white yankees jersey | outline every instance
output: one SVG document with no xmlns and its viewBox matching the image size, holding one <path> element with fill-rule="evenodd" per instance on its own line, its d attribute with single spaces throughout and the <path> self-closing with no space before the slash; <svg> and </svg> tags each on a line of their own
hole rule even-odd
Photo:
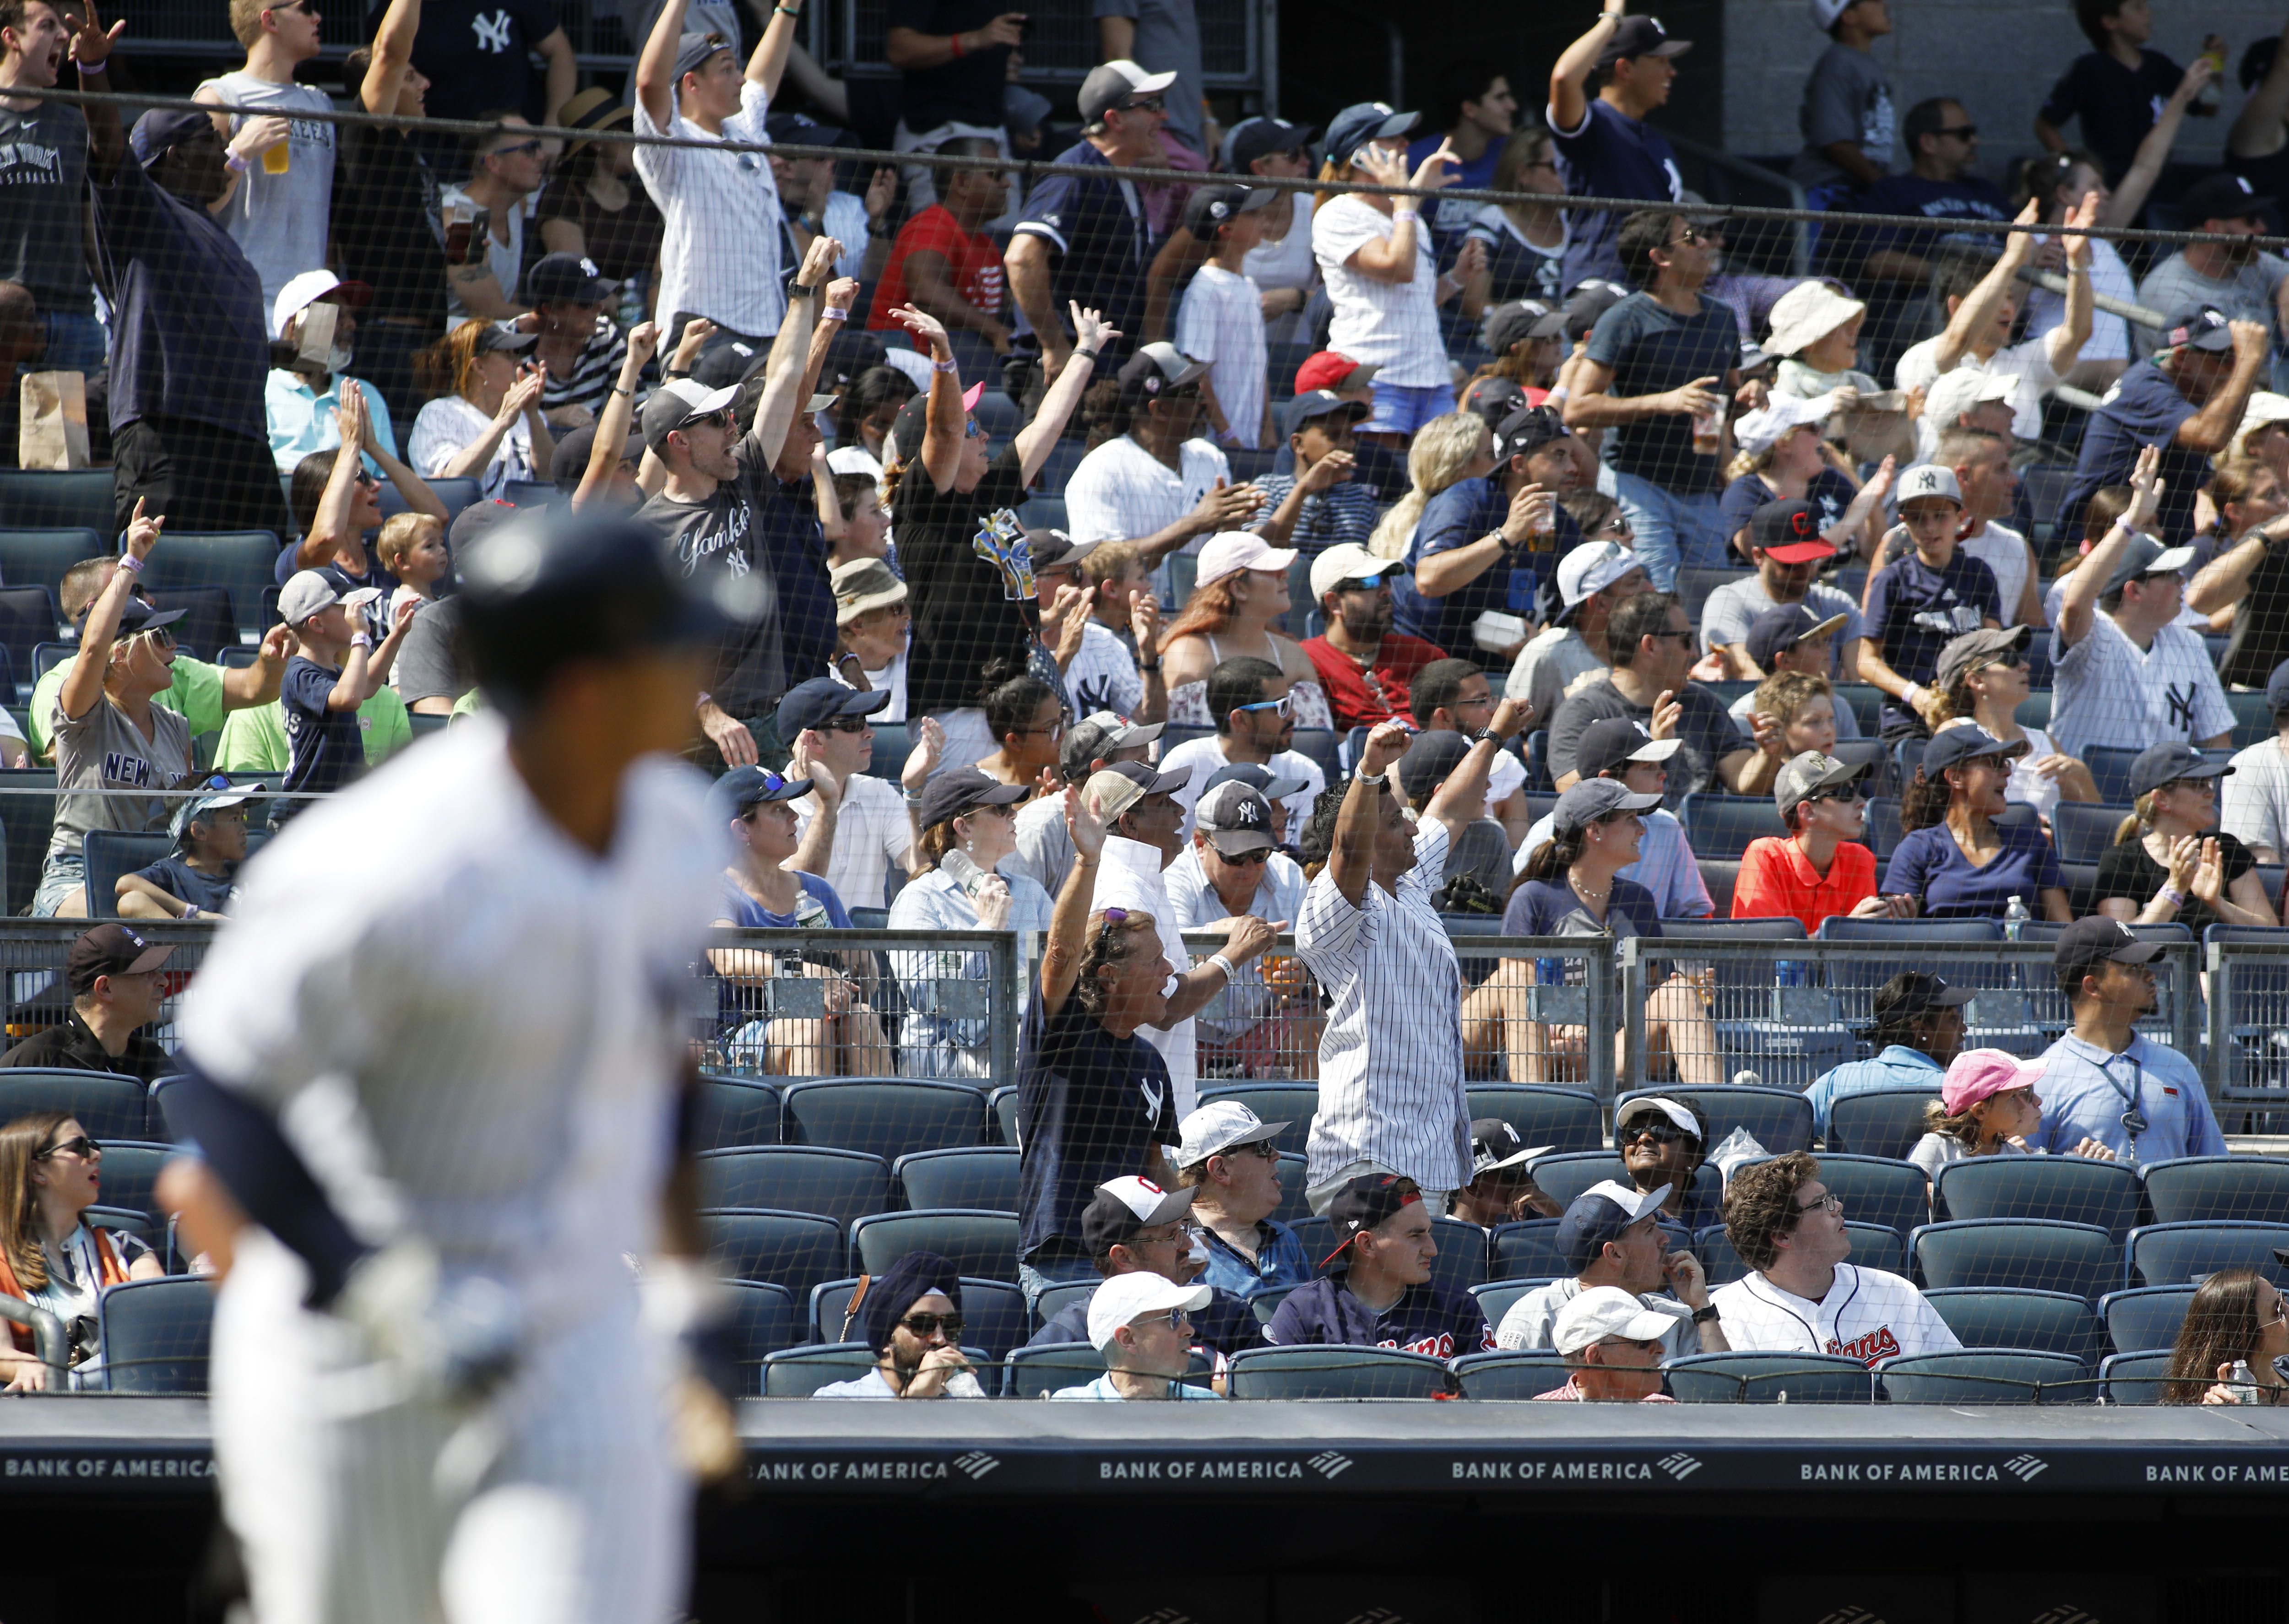
<svg viewBox="0 0 2289 1624">
<path fill-rule="evenodd" d="M 1209 264 L 1196 273 L 1184 297 L 1177 317 L 1176 343 L 1179 350 L 1194 360 L 1212 363 L 1208 381 L 1227 424 L 1224 443 L 1253 448 L 1264 443 L 1268 353 L 1257 287 L 1248 278 Z"/>
<path fill-rule="evenodd" d="M 1460 976 L 1455 950 L 1432 902 L 1444 878 L 1448 837 L 1445 824 L 1424 819 L 1416 834 L 1416 865 L 1399 880 L 1395 896 L 1370 880 L 1357 908 L 1344 898 L 1329 869 L 1311 883 L 1296 928 L 1296 950 L 1330 1001 L 1321 1040 L 1319 1107 L 1310 1134 L 1308 1179 L 1317 1184 L 1354 1161 L 1372 1161 L 1414 1179 L 1427 1190 L 1452 1190 L 1469 1182 L 1469 1124 L 1460 1034 Z"/>
<path fill-rule="evenodd" d="M 2149 649 L 2141 651 L 2104 610 L 2095 610 L 2090 629 L 2080 641 L 2068 648 L 2055 626 L 2050 636 L 2054 665 L 2054 705 L 2048 730 L 2058 750 L 2080 759 L 2094 744 L 2141 749 L 2162 741 L 2197 742 L 2230 733 L 2236 722 L 2203 640 L 2197 633 L 2174 623 L 2157 631 Z"/>
<path fill-rule="evenodd" d="M 1838 1263 L 1827 1295 L 1815 1303 L 1780 1289 L 1762 1274 L 1753 1272 L 1710 1294 L 1729 1345 L 1734 1350 L 1812 1352 L 1846 1356 L 1872 1367 L 1886 1357 L 1957 1349 L 1962 1344 L 1918 1290 L 1904 1278 L 1884 1271 Z"/>
<path fill-rule="evenodd" d="M 1179 450 L 1179 467 L 1171 469 L 1128 434 L 1114 436 L 1088 453 L 1075 468 L 1065 491 L 1068 532 L 1075 542 L 1140 539 L 1157 534 L 1192 511 L 1220 479 L 1229 480 L 1231 469 L 1225 454 L 1205 437 L 1185 441 Z M 1165 603 L 1170 600 L 1166 563 L 1153 570 L 1154 588 Z M 1188 541 L 1180 551 L 1197 554 L 1206 537 Z"/>
</svg>

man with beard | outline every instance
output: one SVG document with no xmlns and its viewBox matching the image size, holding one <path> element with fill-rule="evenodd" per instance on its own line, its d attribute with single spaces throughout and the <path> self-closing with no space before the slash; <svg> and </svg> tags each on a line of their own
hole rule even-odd
<svg viewBox="0 0 2289 1624">
<path fill-rule="evenodd" d="M 1446 656 L 1437 645 L 1392 629 L 1394 609 L 1391 579 L 1405 572 L 1400 561 L 1376 557 L 1365 545 L 1347 543 L 1329 546 L 1312 561 L 1312 589 L 1326 619 L 1327 631 L 1301 645 L 1320 675 L 1337 729 L 1373 726 L 1394 717 L 1412 722 L 1408 692 L 1418 672 Z"/>
<path fill-rule="evenodd" d="M 2196 182 L 2181 195 L 2181 213 L 2188 230 L 2242 239 L 2238 242 L 2191 242 L 2154 267 L 2139 285 L 2139 303 L 2149 308 L 2168 313 L 2201 306 L 2215 308 L 2230 320 L 2253 321 L 2265 325 L 2276 343 L 2289 326 L 2289 265 L 2273 254 L 2261 252 L 2253 240 L 2266 234 L 2264 215 L 2276 200 L 2256 193 L 2248 178 L 2221 170 Z"/>
<path fill-rule="evenodd" d="M 863 1376 L 820 1387 L 811 1395 L 816 1398 L 901 1399 L 975 1398 L 986 1397 L 961 1349 L 961 1282 L 956 1266 L 940 1254 L 916 1250 L 899 1258 L 873 1284 L 859 1306 L 868 1347 L 879 1356 L 876 1367 Z"/>
</svg>

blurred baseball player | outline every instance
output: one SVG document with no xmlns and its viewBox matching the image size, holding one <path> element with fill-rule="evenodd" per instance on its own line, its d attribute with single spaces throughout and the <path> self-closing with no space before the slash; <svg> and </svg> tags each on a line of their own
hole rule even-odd
<svg viewBox="0 0 2289 1624">
<path fill-rule="evenodd" d="M 461 561 L 464 636 L 487 712 L 299 818 L 249 870 L 241 910 L 219 936 L 183 1008 L 187 1079 L 169 1111 L 210 1169 L 185 1214 L 186 1230 L 211 1224 L 227 1195 L 251 1222 L 230 1235 L 212 1349 L 212 1423 L 227 1518 L 243 1546 L 258 1624 L 653 1624 L 682 1603 L 689 1489 L 672 1443 L 670 1361 L 626 1261 L 656 1254 L 681 1095 L 679 1007 L 725 861 L 695 773 L 668 758 L 689 742 L 707 651 L 731 609 L 674 571 L 651 536 L 623 521 L 548 514 L 499 527 Z"/>
</svg>

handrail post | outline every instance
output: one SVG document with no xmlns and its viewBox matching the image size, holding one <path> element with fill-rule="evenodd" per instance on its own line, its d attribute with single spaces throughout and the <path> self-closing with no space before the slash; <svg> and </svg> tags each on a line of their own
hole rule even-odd
<svg viewBox="0 0 2289 1624">
<path fill-rule="evenodd" d="M 1631 935 L 1618 942 L 1619 992 L 1624 1043 L 1622 1070 L 1605 1102 L 1610 1106 L 1617 1100 L 1623 1086 L 1643 1087 L 1646 1073 L 1645 1046 L 1642 939 Z M 1590 1047 L 1599 1046 L 1601 1040 L 1594 1022 L 1587 1040 Z"/>
<path fill-rule="evenodd" d="M 68 1337 L 62 1321 L 53 1313 L 16 1297 L 0 1294 L 0 1319 L 28 1327 L 33 1333 L 36 1353 L 51 1372 L 50 1390 L 60 1392 L 68 1387 L 69 1356 Z"/>
<path fill-rule="evenodd" d="M 992 999 L 991 1038 L 994 1087 L 1019 1082 L 1017 1057 L 1018 1043 L 1017 1009 L 1024 999 L 1025 988 L 1020 978 L 1025 957 L 1018 951 L 1017 934 L 1012 930 L 987 933 L 993 968 L 993 985 L 1001 995 Z"/>
</svg>

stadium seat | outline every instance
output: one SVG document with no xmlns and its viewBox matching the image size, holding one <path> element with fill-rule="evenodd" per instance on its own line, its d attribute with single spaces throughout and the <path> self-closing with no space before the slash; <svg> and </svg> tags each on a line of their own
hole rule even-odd
<svg viewBox="0 0 2289 1624">
<path fill-rule="evenodd" d="M 2118 1284 L 2121 1252 L 2107 1230 L 2097 1226 L 2028 1219 L 1981 1219 L 1947 1222 L 1920 1228 L 1911 1236 L 1911 1252 L 1926 1287 L 1982 1286 L 2066 1292 L 2093 1301 Z"/>
<path fill-rule="evenodd" d="M 1764 1351 L 1692 1354 L 1663 1364 L 1673 1397 L 1684 1403 L 1872 1403 L 1874 1389 L 1872 1373 L 1857 1360 L 1836 1355 Z"/>
<path fill-rule="evenodd" d="M 1293 734 L 1290 748 L 1319 766 L 1331 784 L 1339 781 L 1343 776 L 1341 763 L 1337 752 L 1338 734 L 1334 729 L 1297 728 Z"/>
<path fill-rule="evenodd" d="M 69 1112 L 89 1135 L 100 1141 L 143 1139 L 147 1117 L 145 1087 L 140 1078 L 62 1069 L 13 1068 L 0 1071 L 0 1124 L 36 1111 L 58 1111 Z"/>
<path fill-rule="evenodd" d="M 1743 1278 L 1749 1271 L 1721 1224 L 1705 1226 L 1695 1235 L 1692 1249 L 1702 1263 L 1709 1287 L 1729 1284 Z"/>
<path fill-rule="evenodd" d="M 145 583 L 152 591 L 219 585 L 228 591 L 239 630 L 260 633 L 264 627 L 263 593 L 275 585 L 275 568 L 281 545 L 279 537 L 269 530 L 178 532 L 169 529 L 164 545 L 155 550 L 146 566 Z"/>
<path fill-rule="evenodd" d="M 1033 494 L 1027 498 L 1025 519 L 1029 529 L 1067 529 L 1068 518 L 1065 499 L 1062 495 Z"/>
<path fill-rule="evenodd" d="M 1432 1264 L 1433 1283 L 1450 1294 L 1460 1295 L 1490 1278 L 1488 1271 L 1489 1244 L 1487 1231 L 1474 1222 L 1448 1217 L 1433 1217 L 1432 1235 L 1439 1254 Z"/>
<path fill-rule="evenodd" d="M 989 1111 L 995 1134 L 1002 1145 L 1013 1150 L 1018 1148 L 1017 1117 L 1017 1090 L 1015 1085 L 1006 1085 L 993 1089 L 988 1098 Z"/>
<path fill-rule="evenodd" d="M 156 1182 L 161 1168 L 177 1152 L 173 1144 L 136 1140 L 100 1142 L 100 1190 L 105 1205 L 140 1211 L 164 1233 L 170 1220 L 156 1197 Z"/>
<path fill-rule="evenodd" d="M 1009 1282 L 976 1277 L 961 1278 L 961 1313 L 965 1322 L 962 1343 L 983 1349 L 997 1362 L 1025 1341 L 1032 1330 L 1022 1290 Z M 858 1283 L 856 1276 L 825 1282 L 813 1289 L 808 1302 L 808 1333 L 816 1342 L 841 1337 L 844 1320 Z"/>
<path fill-rule="evenodd" d="M 1872 736 L 1836 741 L 1829 752 L 1833 759 L 1854 766 L 1863 766 L 1870 769 L 1861 781 L 1864 791 L 1872 793 L 1888 788 L 1892 755 L 1880 738 Z"/>
<path fill-rule="evenodd" d="M 1687 794 L 1679 805 L 1679 815 L 1695 855 L 1729 859 L 1741 859 L 1751 840 L 1767 836 L 1782 836 L 1787 832 L 1777 814 L 1771 796 L 1741 796 L 1700 792 Z"/>
<path fill-rule="evenodd" d="M 1003 1390 L 1005 1396 L 1020 1398 L 1042 1398 L 1058 1389 L 1088 1384 L 1105 1371 L 1105 1357 L 1090 1343 L 1083 1341 L 1017 1348 L 1007 1357 Z"/>
<path fill-rule="evenodd" d="M 505 482 L 498 499 L 507 502 L 518 509 L 546 508 L 562 505 L 569 499 L 551 481 L 509 481 Z"/>
<path fill-rule="evenodd" d="M 1897 1233 L 1902 1245 L 1916 1228 L 1931 1222 L 1927 1181 L 1922 1168 L 1910 1162 L 1869 1156 L 1830 1153 L 1819 1157 L 1820 1177 L 1829 1190 L 1843 1198 L 1845 1214 L 1852 1221 L 1890 1228 Z"/>
<path fill-rule="evenodd" d="M 1553 1152 L 1527 1164 L 1538 1187 L 1562 1208 L 1592 1184 L 1608 1179 L 1629 1184 L 1625 1165 L 1617 1150 L 1587 1150 L 1576 1152 Z"/>
<path fill-rule="evenodd" d="M 2162 1403 L 2165 1382 L 2173 1355 L 2169 1349 L 2118 1353 L 2102 1359 L 2100 1365 L 2100 1390 L 2108 1405 L 2151 1405 Z"/>
<path fill-rule="evenodd" d="M 1195 554 L 1180 552 L 1168 555 L 1165 561 L 1170 588 L 1167 611 L 1172 618 L 1179 613 L 1193 590 L 1197 578 L 1197 558 Z M 1164 754 L 1166 736 L 1164 733 Z"/>
<path fill-rule="evenodd" d="M 755 1079 L 703 1075 L 699 1080 L 694 1102 L 694 1142 L 702 1150 L 740 1148 L 777 1143 L 779 1140 L 780 1092 L 776 1086 Z"/>
<path fill-rule="evenodd" d="M 2122 1353 L 2173 1348 L 2197 1286 L 2190 1284 L 2179 1285 L 2134 1287 L 2108 1294 L 2100 1300 L 2099 1311 L 2113 1349 Z"/>
<path fill-rule="evenodd" d="M 1248 1348 L 1230 1357 L 1227 1395 L 1234 1399 L 1352 1399 L 1438 1398 L 1449 1391 L 1449 1373 L 1444 1360 L 1398 1349 L 1343 1345 Z"/>
<path fill-rule="evenodd" d="M 1865 840 L 1879 864 L 1886 863 L 1903 838 L 1899 800 L 1891 796 L 1872 796 L 1865 805 Z"/>
<path fill-rule="evenodd" d="M 910 1208 L 954 1207 L 1017 1213 L 1019 1161 L 1017 1150 L 995 1145 L 916 1152 L 898 1158 L 890 1169 Z"/>
<path fill-rule="evenodd" d="M 1926 1298 L 1965 1347 L 2027 1349 L 2063 1355 L 2090 1365 L 2105 1349 L 2102 1325 L 2086 1300 L 2070 1294 L 2006 1288 L 1951 1287 L 1929 1290 Z"/>
<path fill-rule="evenodd" d="M 877 1356 L 862 1342 L 834 1344 L 808 1344 L 767 1353 L 762 1366 L 762 1396 L 773 1398 L 808 1398 L 822 1387 L 858 1378 L 874 1367 Z"/>
<path fill-rule="evenodd" d="M 2277 1287 L 2289 1287 L 2289 1269 L 2275 1257 L 2276 1248 L 2289 1248 L 2289 1226 L 2252 1222 L 2215 1222 L 2202 1223 L 2163 1223 L 2133 1230 L 2127 1239 L 2128 1276 L 2124 1285 L 2167 1286 L 2198 1283 L 2209 1274 L 2227 1269 L 2254 1269 Z"/>
<path fill-rule="evenodd" d="M 919 1150 L 984 1143 L 985 1099 L 979 1089 L 962 1083 L 919 1079 L 837 1079 L 793 1083 L 783 1095 L 783 1130 L 787 1142 L 868 1151 L 888 1160 Z"/>
<path fill-rule="evenodd" d="M 185 617 L 170 627 L 178 645 L 195 657 L 212 662 L 224 649 L 243 646 L 230 594 L 220 585 L 154 590 L 150 597 L 160 612 L 181 609 Z M 52 629 L 54 618 L 52 609 L 48 619 Z"/>
<path fill-rule="evenodd" d="M 1492 1238 L 1494 1283 L 1484 1288 L 1491 1291 L 1506 1280 L 1551 1278 L 1572 1275 L 1573 1271 L 1558 1248 L 1556 1236 L 1560 1220 L 1544 1217 L 1503 1223 L 1495 1229 Z"/>
<path fill-rule="evenodd" d="M 1980 1405 L 2091 1402 L 2095 1390 L 2083 1361 L 2065 1355 L 2025 1349 L 1970 1347 L 1886 1360 L 1878 1373 L 1886 1396 L 1894 1403 Z"/>
<path fill-rule="evenodd" d="M 44 585 L 20 584 L 0 588 L 0 651 L 4 651 L 11 686 L 5 690 L 12 699 L 14 681 L 20 681 L 28 687 L 36 679 L 33 665 L 38 646 L 58 636 L 59 610 L 51 590 Z M 178 642 L 190 642 L 188 637 L 178 636 Z M 179 632 L 185 629 L 180 624 L 173 629 Z"/>
<path fill-rule="evenodd" d="M 2237 751 L 2276 736 L 2277 726 L 2273 717 L 2268 695 L 2262 689 L 2253 691 L 2227 691 L 2224 696 L 2236 718 L 2231 741 L 2231 747 Z"/>
<path fill-rule="evenodd" d="M 1551 1350 L 1479 1352 L 1456 1358 L 1451 1368 L 1463 1397 L 1467 1399 L 1504 1401 L 1533 1400 L 1543 1393 L 1565 1386 L 1570 1375 L 1561 1356 Z"/>
<path fill-rule="evenodd" d="M 174 842 L 164 832 L 150 833 L 92 830 L 84 838 L 84 852 L 86 863 L 85 904 L 91 919 L 119 919 L 116 885 L 119 877 L 159 861 L 172 852 Z"/>
<path fill-rule="evenodd" d="M 1736 861 L 1711 858 L 1696 858 L 1704 887 L 1710 895 L 1714 918 L 1721 919 L 1729 916 L 1742 864 Z M 1664 934 L 1671 922 L 1664 920 Z"/>
<path fill-rule="evenodd" d="M 124 1232 L 148 1246 L 164 1259 L 168 1255 L 169 1226 L 165 1221 L 154 1222 L 152 1215 L 138 1208 L 101 1205 L 92 1205 L 82 1210 L 82 1217 L 90 1226 L 107 1228 Z"/>
<path fill-rule="evenodd" d="M 1275 1317 L 1279 1308 L 1288 1295 L 1298 1288 L 1298 1285 L 1267 1288 L 1254 1294 L 1247 1300 L 1259 1325 L 1268 1327 Z"/>
<path fill-rule="evenodd" d="M 1208 1083 L 1199 1090 L 1199 1103 L 1223 1099 L 1232 1099 L 1250 1108 L 1264 1122 L 1287 1122 L 1289 1126 L 1272 1141 L 1282 1153 L 1307 1154 L 1311 1123 L 1318 1104 L 1318 1087 L 1315 1082 L 1272 1081 Z"/>
<path fill-rule="evenodd" d="M 1708 598 L 1719 587 L 1738 581 L 1754 578 L 1754 571 L 1741 568 L 1680 567 L 1676 572 L 1674 591 L 1691 626 L 1700 626 L 1703 609 Z"/>
<path fill-rule="evenodd" d="M 2122 820 L 2134 812 L 2134 807 L 2126 801 L 2097 803 L 2062 801 L 2053 809 L 2053 842 L 2062 863 L 2096 864 L 2114 843 L 2114 834 Z"/>
<path fill-rule="evenodd" d="M 112 1392 L 195 1396 L 205 1394 L 215 1290 L 205 1278 L 176 1277 L 127 1282 L 104 1289 L 99 1299 L 98 1316 L 106 1388 Z"/>
<path fill-rule="evenodd" d="M 2156 1222 L 2243 1221 L 2289 1223 L 2289 1158 L 2237 1156 L 2176 1158 L 2140 1166 L 2138 1172 Z"/>
<path fill-rule="evenodd" d="M 1660 1095 L 1687 1106 L 1703 1123 L 1704 1150 L 1713 1150 L 1735 1127 L 1745 1127 L 1766 1150 L 1775 1155 L 1811 1148 L 1813 1114 L 1810 1103 L 1798 1090 L 1776 1087 L 1720 1085 L 1699 1088 L 1670 1087 L 1637 1089 L 1623 1095 L 1617 1102 L 1617 1110 L 1634 1098 Z"/>
<path fill-rule="evenodd" d="M 1034 1302 L 1031 1318 L 1034 1329 L 1046 1325 L 1074 1301 L 1086 1301 L 1092 1296 L 1099 1283 L 1094 1278 L 1072 1283 L 1051 1286 L 1043 1290 Z"/>
<path fill-rule="evenodd" d="M 1926 1108 L 1940 1097 L 1935 1085 L 1930 1088 L 1882 1088 L 1841 1095 L 1831 1105 L 1827 1143 L 1831 1150 L 1855 1155 L 1885 1158 L 1904 1158 L 1923 1135 Z"/>
<path fill-rule="evenodd" d="M 1541 1286 L 1551 1283 L 1557 1276 L 1508 1278 L 1488 1281 L 1470 1288 L 1470 1295 L 1476 1300 L 1488 1325 L 1498 1329 L 1503 1317 L 1520 1297 Z"/>
<path fill-rule="evenodd" d="M 1308 1201 L 1308 1158 L 1299 1154 L 1282 1152 L 1278 1161 L 1277 1174 L 1281 1190 L 1280 1205 L 1272 1214 L 1273 1221 L 1291 1225 L 1312 1215 Z"/>
<path fill-rule="evenodd" d="M 12 529 L 67 528 L 89 529 L 107 537 L 117 536 L 114 470 L 107 466 L 77 470 L 29 470 L 11 466 L 0 469 L 0 525 Z M 76 557 L 88 557 L 104 549 L 100 546 Z"/>
<path fill-rule="evenodd" d="M 844 1249 L 842 1228 L 832 1219 L 816 1214 L 756 1209 L 702 1210 L 698 1216 L 710 1260 L 718 1271 L 731 1278 L 781 1284 L 795 1301 L 807 1301 L 812 1287 L 840 1270 Z"/>
<path fill-rule="evenodd" d="M 881 1158 L 860 1152 L 803 1146 L 765 1146 L 706 1150 L 696 1158 L 701 1206 L 712 1208 L 755 1208 L 820 1214 L 846 1226 L 890 1206 L 890 1171 Z"/>
<path fill-rule="evenodd" d="M 729 1294 L 728 1333 L 731 1358 L 738 1373 L 739 1397 L 762 1397 L 767 1356 L 796 1344 L 797 1327 L 793 1301 L 786 1288 L 777 1284 L 745 1281 L 728 1281 L 722 1283 Z"/>
<path fill-rule="evenodd" d="M 447 512 L 449 527 L 452 518 L 476 501 L 483 493 L 483 482 L 476 477 L 428 477 L 424 482 Z M 385 520 L 410 510 L 393 482 L 384 481 L 380 489 L 379 507 Z"/>
<path fill-rule="evenodd" d="M 1493 1117 L 1509 1123 L 1526 1147 L 1548 1144 L 1557 1152 L 1595 1151 L 1606 1143 L 1602 1109 L 1596 1096 L 1585 1090 L 1552 1086 L 1484 1084 L 1466 1086 L 1467 1110 L 1472 1118 Z"/>
<path fill-rule="evenodd" d="M 2120 1163 L 2062 1155 L 2055 1156 L 1989 1156 L 1968 1158 L 1941 1166 L 1935 1207 L 1950 1219 L 2028 1218 L 2102 1227 L 2118 1243 L 2127 1236 L 2139 1215 L 2139 1185 L 2134 1169 Z"/>
<path fill-rule="evenodd" d="M 851 1268 L 858 1273 L 881 1274 L 904 1254 L 917 1250 L 938 1253 L 952 1262 L 960 1274 L 1014 1283 L 1017 1280 L 1018 1220 L 1009 1213 L 962 1209 L 929 1209 L 913 1212 L 879 1214 L 857 1221 L 850 1229 Z"/>
<path fill-rule="evenodd" d="M 145 1126 L 137 1137 L 146 1142 L 173 1144 L 178 1136 L 167 1121 L 165 1102 L 168 1092 L 181 1082 L 179 1076 L 167 1075 L 155 1079 L 147 1094 L 145 1107 Z"/>
</svg>

